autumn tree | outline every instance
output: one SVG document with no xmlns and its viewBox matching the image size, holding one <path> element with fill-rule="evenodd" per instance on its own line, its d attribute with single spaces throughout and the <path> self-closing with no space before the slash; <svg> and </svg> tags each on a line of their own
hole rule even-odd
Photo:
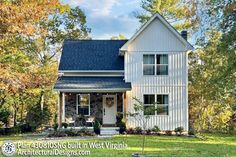
<svg viewBox="0 0 236 157">
<path fill-rule="evenodd" d="M 47 0 L 37 1 L 19 0 L 9 1 L 1 0 L 0 3 L 0 79 L 0 108 L 4 105 L 10 104 L 13 109 L 14 121 L 16 124 L 16 119 L 20 117 L 20 120 L 23 121 L 27 114 L 28 105 L 43 105 L 53 105 L 51 108 L 56 109 L 56 94 L 52 94 L 52 87 L 56 79 L 57 69 L 57 61 L 60 54 L 63 41 L 65 38 L 78 39 L 84 39 L 88 37 L 90 30 L 86 25 L 86 17 L 80 8 L 71 8 L 67 5 L 63 5 L 57 0 Z M 54 111 L 50 113 L 56 113 Z"/>
<path fill-rule="evenodd" d="M 159 13 L 163 16 L 173 25 L 179 30 L 189 29 L 189 30 L 193 29 L 197 26 L 198 22 L 197 9 L 197 5 L 195 0 L 167 0 L 169 1 L 163 0 L 143 0 L 141 3 L 142 12 L 137 12 L 136 16 L 142 24 L 143 23 L 147 22 L 151 17 L 153 15 L 157 13 Z"/>
<path fill-rule="evenodd" d="M 190 123 L 194 128 L 200 131 L 206 130 L 209 131 L 232 131 L 232 128 L 229 129 L 230 125 L 228 122 L 236 112 L 235 108 L 236 104 L 236 98 L 234 93 L 236 81 L 235 43 L 236 39 L 235 12 L 234 10 L 235 2 L 231 1 L 214 1 L 214 5 L 208 6 L 208 19 L 211 19 L 216 16 L 216 13 L 219 13 L 223 16 L 217 17 L 218 21 L 214 23 L 214 26 L 205 31 L 205 37 L 200 39 L 198 43 L 200 47 L 193 53 L 189 55 L 190 62 L 189 77 L 189 89 Z M 209 24 L 215 22 L 210 20 Z"/>
</svg>

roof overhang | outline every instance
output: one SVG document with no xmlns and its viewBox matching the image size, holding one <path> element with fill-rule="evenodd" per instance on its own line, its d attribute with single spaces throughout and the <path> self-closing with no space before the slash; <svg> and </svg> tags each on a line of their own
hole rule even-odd
<svg viewBox="0 0 236 157">
<path fill-rule="evenodd" d="M 72 76 L 61 76 L 63 77 L 59 77 L 54 87 L 55 92 L 56 91 L 67 92 L 122 92 L 131 90 L 131 83 L 129 83 L 125 82 L 123 77 L 86 77 Z"/>
<path fill-rule="evenodd" d="M 128 51 L 128 48 L 129 44 L 133 42 L 146 28 L 151 22 L 157 18 L 174 34 L 182 43 L 186 45 L 186 51 L 191 50 L 195 49 L 194 48 L 187 40 L 183 38 L 179 32 L 170 24 L 169 23 L 163 16 L 158 13 L 157 13 L 154 15 L 143 25 L 141 27 L 125 44 L 120 48 L 119 55 L 124 55 L 124 53 Z"/>
</svg>

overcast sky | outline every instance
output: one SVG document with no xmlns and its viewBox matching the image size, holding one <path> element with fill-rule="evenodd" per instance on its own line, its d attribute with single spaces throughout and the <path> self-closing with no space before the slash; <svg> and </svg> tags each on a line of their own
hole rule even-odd
<svg viewBox="0 0 236 157">
<path fill-rule="evenodd" d="M 111 37 L 112 36 L 117 35 L 120 33 L 124 35 L 129 39 L 140 26 L 140 24 L 138 21 L 134 16 L 134 12 L 140 10 L 140 0 L 61 0 L 64 4 L 68 4 L 73 7 L 78 6 L 85 12 L 87 19 L 87 24 L 92 30 L 91 35 L 93 39 L 110 39 Z"/>
</svg>

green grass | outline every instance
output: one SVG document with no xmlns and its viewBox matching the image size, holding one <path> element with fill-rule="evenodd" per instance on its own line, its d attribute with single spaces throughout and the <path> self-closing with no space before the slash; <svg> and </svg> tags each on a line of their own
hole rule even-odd
<svg viewBox="0 0 236 157">
<path fill-rule="evenodd" d="M 146 155 L 162 157 L 223 157 L 231 157 L 236 156 L 236 135 L 214 134 L 205 134 L 204 140 L 199 138 L 186 137 L 166 136 L 147 136 L 146 140 L 145 153 Z M 96 138 L 88 139 L 74 139 L 52 140 L 47 141 L 54 142 L 71 142 L 69 143 L 78 142 L 83 143 L 94 142 L 101 143 L 105 142 L 120 143 L 124 142 L 128 145 L 127 149 L 116 150 L 112 149 L 83 149 L 86 150 L 90 150 L 90 156 L 95 157 L 131 157 L 132 153 L 136 152 L 141 153 L 142 137 L 137 135 L 127 135 L 122 136 L 116 136 L 111 138 L 101 139 Z M 7 136 L 3 137 L 0 137 L 0 146 L 5 140 L 20 141 L 25 143 L 42 142 L 42 140 L 38 140 L 33 137 L 27 138 L 24 136 Z M 74 148 L 70 150 L 75 150 Z"/>
</svg>

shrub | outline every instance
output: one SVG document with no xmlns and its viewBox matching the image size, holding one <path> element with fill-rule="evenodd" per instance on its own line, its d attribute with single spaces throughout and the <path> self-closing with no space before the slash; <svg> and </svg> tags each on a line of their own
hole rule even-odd
<svg viewBox="0 0 236 157">
<path fill-rule="evenodd" d="M 62 125 L 62 127 L 67 128 L 68 127 L 68 123 L 63 122 Z"/>
<path fill-rule="evenodd" d="M 165 133 L 165 135 L 171 136 L 172 135 L 172 131 L 170 130 L 166 130 Z"/>
<path fill-rule="evenodd" d="M 32 132 L 33 130 L 31 126 L 27 123 L 23 123 L 25 124 L 20 124 L 19 127 L 21 131 L 21 133 L 23 133 Z"/>
<path fill-rule="evenodd" d="M 11 108 L 6 106 L 1 106 L 0 111 L 0 121 L 7 127 L 8 126 L 9 118 L 11 114 L 11 112 L 9 108 Z"/>
<path fill-rule="evenodd" d="M 193 129 L 189 129 L 188 134 L 189 135 L 195 135 L 195 130 Z"/>
<path fill-rule="evenodd" d="M 142 128 L 140 127 L 135 127 L 134 131 L 136 135 L 137 134 L 142 134 Z"/>
<path fill-rule="evenodd" d="M 77 131 L 77 136 L 94 136 L 94 132 L 89 130 L 85 127 L 83 127 L 83 128 Z"/>
<path fill-rule="evenodd" d="M 68 135 L 64 132 L 66 131 L 60 130 L 56 131 L 54 131 L 54 132 L 48 135 L 48 137 L 65 137 Z"/>
<path fill-rule="evenodd" d="M 184 130 L 184 128 L 182 127 L 176 127 L 178 128 L 174 128 L 176 129 L 174 130 L 177 135 L 181 135 Z"/>
<path fill-rule="evenodd" d="M 65 130 L 65 134 L 68 136 L 78 136 L 79 135 L 78 132 L 74 131 L 76 130 L 69 129 L 71 130 Z"/>
<path fill-rule="evenodd" d="M 146 135 L 151 135 L 151 131 L 153 131 L 149 129 L 147 130 L 146 131 Z"/>
<path fill-rule="evenodd" d="M 48 124 L 49 121 L 51 116 L 51 113 L 49 109 L 48 105 L 45 105 L 43 109 L 43 113 L 41 110 L 41 105 L 39 104 L 35 104 L 37 105 L 33 105 L 29 106 L 28 111 L 26 117 L 26 122 L 31 126 L 33 130 L 35 130 L 47 124 Z"/>
<path fill-rule="evenodd" d="M 117 125 L 121 122 L 122 122 L 123 117 L 123 113 L 119 112 L 118 112 L 116 116 L 116 125 Z"/>
<path fill-rule="evenodd" d="M 57 124 L 59 123 L 55 123 L 53 126 L 54 131 L 57 131 L 59 125 Z"/>
<path fill-rule="evenodd" d="M 160 132 L 160 128 L 157 126 L 153 126 L 155 127 L 151 130 L 155 133 L 159 133 Z"/>
<path fill-rule="evenodd" d="M 95 121 L 93 128 L 94 128 L 94 132 L 97 134 L 100 134 L 100 128 L 101 126 L 98 120 L 96 118 Z"/>
<path fill-rule="evenodd" d="M 130 129 L 126 129 L 126 133 L 129 134 L 134 134 L 135 132 L 133 128 L 128 128 Z"/>
<path fill-rule="evenodd" d="M 118 128 L 119 126 L 119 133 L 122 134 L 126 131 L 126 124 L 122 121 L 118 123 L 117 126 Z"/>
</svg>

